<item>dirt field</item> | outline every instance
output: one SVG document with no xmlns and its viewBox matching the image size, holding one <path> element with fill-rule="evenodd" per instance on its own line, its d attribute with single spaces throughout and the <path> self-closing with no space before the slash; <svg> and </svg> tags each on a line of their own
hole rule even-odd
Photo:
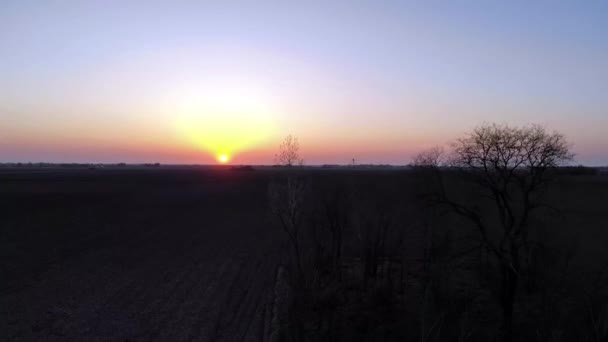
<svg viewBox="0 0 608 342">
<path fill-rule="evenodd" d="M 250 179 L 264 177 L 254 173 L 240 173 L 223 170 L 90 170 L 0 171 L 1 226 L 0 341 L 41 340 L 151 340 L 257 341 L 263 339 L 270 292 L 273 286 L 275 265 L 279 262 L 275 230 L 268 226 L 266 212 L 266 182 Z"/>
<path fill-rule="evenodd" d="M 253 171 L 231 171 L 225 168 L 127 168 L 108 169 L 0 169 L 0 341 L 98 341 L 189 340 L 212 341 L 265 341 L 270 333 L 271 304 L 276 268 L 285 258 L 284 237 L 281 230 L 271 224 L 267 199 L 268 184 L 280 171 L 270 169 Z M 608 208 L 602 199 L 608 191 L 608 176 L 563 177 L 551 196 L 565 216 L 558 227 L 551 227 L 551 234 L 576 232 L 576 244 L 594 260 L 608 243 Z M 308 171 L 314 187 L 319 188 L 345 180 L 372 189 L 368 200 L 400 198 L 407 202 L 409 176 L 403 171 L 320 171 Z M 416 251 L 418 242 L 410 239 L 408 250 Z"/>
</svg>

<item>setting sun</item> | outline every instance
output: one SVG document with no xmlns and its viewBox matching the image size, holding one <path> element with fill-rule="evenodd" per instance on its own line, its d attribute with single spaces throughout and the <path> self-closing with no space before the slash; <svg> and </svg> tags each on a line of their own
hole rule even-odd
<svg viewBox="0 0 608 342">
<path fill-rule="evenodd" d="M 221 163 L 227 163 L 229 160 L 230 159 L 228 155 L 224 154 L 218 156 L 218 161 Z"/>
</svg>

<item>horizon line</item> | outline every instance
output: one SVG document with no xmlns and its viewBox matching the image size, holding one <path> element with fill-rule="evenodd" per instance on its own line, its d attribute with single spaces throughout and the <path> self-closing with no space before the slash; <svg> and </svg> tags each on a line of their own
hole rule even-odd
<svg viewBox="0 0 608 342">
<path fill-rule="evenodd" d="M 106 163 L 100 162 L 0 162 L 0 167 L 13 166 L 21 167 L 26 166 L 51 167 L 56 166 L 62 167 L 71 166 L 80 166 L 84 167 L 99 166 L 128 167 L 128 166 L 159 167 L 166 166 L 173 167 L 241 167 L 245 166 L 258 167 L 287 168 L 327 167 L 394 167 L 398 168 L 409 167 L 413 167 L 412 163 L 404 164 L 382 163 L 341 164 L 337 163 L 310 164 L 300 165 L 295 165 L 290 167 L 278 164 L 201 164 L 179 163 L 169 163 L 149 162 L 139 163 L 117 162 Z M 570 167 L 608 168 L 608 164 L 601 165 L 577 164 L 575 165 L 565 165 L 557 166 L 557 168 Z"/>
</svg>

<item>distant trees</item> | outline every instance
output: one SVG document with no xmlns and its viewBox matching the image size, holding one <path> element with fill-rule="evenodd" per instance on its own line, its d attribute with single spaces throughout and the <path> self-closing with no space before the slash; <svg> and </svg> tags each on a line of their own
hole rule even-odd
<svg viewBox="0 0 608 342">
<path fill-rule="evenodd" d="M 448 196 L 445 186 L 441 184 L 437 200 L 440 204 L 447 205 L 452 211 L 471 222 L 476 228 L 483 248 L 493 257 L 499 271 L 500 286 L 499 295 L 503 316 L 503 341 L 512 341 L 513 309 L 519 281 L 526 272 L 526 264 L 529 259 L 531 244 L 530 234 L 532 214 L 542 206 L 542 197 L 552 169 L 572 159 L 573 155 L 564 136 L 556 132 L 547 132 L 543 127 L 536 125 L 516 127 L 506 125 L 486 124 L 476 128 L 452 144 L 452 152 L 449 159 L 449 165 L 459 171 L 466 181 L 472 181 L 481 194 L 491 200 L 494 216 L 487 210 L 481 210 L 478 203 L 465 202 Z M 438 166 L 440 150 L 433 149 L 418 156 L 414 162 L 420 166 Z"/>
<path fill-rule="evenodd" d="M 436 146 L 421 152 L 414 157 L 412 165 L 418 168 L 428 168 L 439 167 L 445 154 L 444 149 L 440 146 Z"/>
<path fill-rule="evenodd" d="M 275 156 L 275 162 L 279 164 L 284 166 L 291 167 L 295 165 L 301 165 L 305 162 L 301 159 L 299 151 L 300 149 L 298 138 L 291 135 L 287 135 L 282 142 L 279 147 L 279 152 Z"/>
</svg>

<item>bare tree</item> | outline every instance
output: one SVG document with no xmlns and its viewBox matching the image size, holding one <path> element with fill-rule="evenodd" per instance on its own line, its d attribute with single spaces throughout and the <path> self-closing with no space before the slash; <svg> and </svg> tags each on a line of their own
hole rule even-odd
<svg viewBox="0 0 608 342">
<path fill-rule="evenodd" d="M 437 192 L 437 187 L 443 188 L 443 179 L 439 168 L 445 164 L 445 152 L 443 147 L 439 146 L 435 146 L 427 150 L 424 150 L 414 157 L 411 165 L 413 166 L 417 174 L 420 176 L 421 180 L 418 185 L 422 188 L 424 188 L 424 192 L 430 192 L 432 193 Z"/>
<path fill-rule="evenodd" d="M 421 152 L 414 157 L 412 165 L 419 168 L 436 168 L 442 165 L 444 154 L 444 149 L 440 146 L 436 146 Z"/>
<path fill-rule="evenodd" d="M 467 180 L 475 182 L 480 190 L 491 199 L 497 217 L 471 203 L 464 203 L 448 198 L 444 186 L 440 198 L 440 202 L 449 206 L 458 214 L 472 222 L 478 231 L 482 246 L 493 256 L 500 272 L 500 288 L 498 293 L 503 313 L 503 341 L 512 341 L 513 309 L 519 280 L 525 272 L 527 256 L 529 256 L 531 220 L 533 213 L 542 206 L 542 196 L 549 179 L 551 169 L 563 164 L 573 158 L 565 138 L 562 134 L 556 132 L 550 133 L 540 126 L 513 127 L 506 125 L 486 124 L 475 129 L 454 143 L 450 164 L 464 173 Z"/>
<path fill-rule="evenodd" d="M 450 276 L 450 272 L 445 263 L 439 263 L 438 251 L 447 252 L 444 243 L 437 242 L 436 229 L 436 219 L 438 215 L 438 209 L 433 203 L 434 195 L 440 192 L 439 189 L 443 189 L 443 180 L 440 168 L 444 163 L 445 155 L 444 147 L 435 146 L 417 154 L 413 159 L 411 164 L 414 168 L 417 179 L 416 185 L 418 190 L 418 195 L 423 199 L 431 199 L 431 201 L 421 201 L 420 211 L 424 214 L 422 224 L 423 229 L 424 247 L 423 251 L 421 284 L 422 288 L 422 305 L 420 313 L 420 341 L 431 341 L 437 339 L 446 320 L 446 309 L 440 305 L 443 298 L 448 296 L 445 286 L 440 286 L 449 282 L 445 280 Z"/>
<path fill-rule="evenodd" d="M 291 167 L 295 165 L 302 165 L 304 161 L 300 157 L 299 150 L 300 148 L 298 138 L 291 135 L 287 135 L 282 142 L 279 147 L 279 153 L 275 157 L 275 161 L 279 164 L 284 166 Z"/>
<path fill-rule="evenodd" d="M 302 257 L 300 232 L 304 217 L 304 208 L 305 194 L 308 188 L 306 183 L 301 179 L 294 177 L 288 177 L 285 182 L 274 182 L 269 185 L 268 192 L 271 212 L 278 220 L 282 228 L 288 236 L 292 249 L 296 272 L 299 282 L 303 279 Z"/>
</svg>

